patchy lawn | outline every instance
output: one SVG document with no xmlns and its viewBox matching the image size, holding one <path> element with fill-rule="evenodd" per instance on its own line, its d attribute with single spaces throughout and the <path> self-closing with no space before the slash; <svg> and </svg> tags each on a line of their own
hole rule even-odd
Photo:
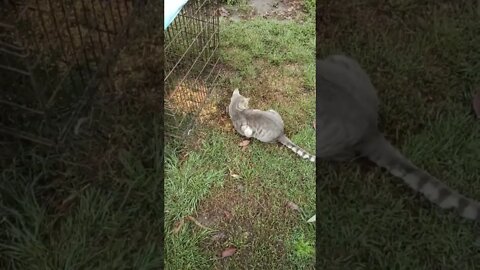
<svg viewBox="0 0 480 270">
<path fill-rule="evenodd" d="M 480 21 L 474 1 L 453 2 L 449 1 L 385 1 L 354 2 L 342 0 L 319 6 L 323 16 L 317 27 L 321 32 L 317 41 L 318 54 L 322 57 L 332 53 L 345 53 L 354 57 L 365 67 L 378 90 L 381 101 L 381 128 L 402 152 L 416 164 L 463 193 L 473 198 L 480 199 L 480 136 L 480 126 L 471 109 L 471 97 L 480 83 L 480 35 Z M 475 246 L 476 230 L 473 223 L 463 220 L 450 211 L 443 211 L 414 193 L 399 180 L 375 167 L 363 167 L 359 163 L 345 164 L 332 164 L 322 163 L 322 185 L 318 203 L 321 235 L 317 257 L 320 269 L 477 269 L 480 262 L 479 247 Z"/>
<path fill-rule="evenodd" d="M 147 28 L 140 22 L 132 27 L 129 42 L 120 55 L 117 65 L 110 70 L 117 92 L 103 83 L 99 88 L 91 109 L 85 116 L 87 120 L 78 130 L 78 135 L 71 134 L 66 144 L 57 148 L 36 145 L 4 136 L 0 136 L 1 143 L 9 142 L 16 151 L 12 158 L 3 160 L 0 178 L 0 269 L 149 269 L 162 269 L 162 255 L 163 210 L 161 204 L 163 189 L 162 175 L 163 171 L 162 155 L 163 141 L 161 102 L 163 97 L 158 73 L 163 72 L 161 45 L 151 38 L 155 34 L 142 32 L 162 27 Z M 144 12 L 142 18 L 151 18 L 160 8 L 151 6 L 152 13 Z"/>
<path fill-rule="evenodd" d="M 288 269 L 313 269 L 314 257 L 315 227 L 305 222 L 315 211 L 315 169 L 312 163 L 301 159 L 288 149 L 275 144 L 265 144 L 255 141 L 244 147 L 239 145 L 243 139 L 235 132 L 225 111 L 234 88 L 238 87 L 243 95 L 251 98 L 250 106 L 261 109 L 275 109 L 281 114 L 286 125 L 286 133 L 296 143 L 313 153 L 315 142 L 313 129 L 315 96 L 314 89 L 314 52 L 315 40 L 314 23 L 310 20 L 304 21 L 266 19 L 254 17 L 241 22 L 225 20 L 221 22 L 222 72 L 220 85 L 205 108 L 211 114 L 199 119 L 194 133 L 182 145 L 172 140 L 167 143 L 165 168 L 166 172 L 165 192 L 166 265 L 168 269 Z M 235 248 L 232 256 L 221 259 L 220 254 L 230 248 Z"/>
</svg>

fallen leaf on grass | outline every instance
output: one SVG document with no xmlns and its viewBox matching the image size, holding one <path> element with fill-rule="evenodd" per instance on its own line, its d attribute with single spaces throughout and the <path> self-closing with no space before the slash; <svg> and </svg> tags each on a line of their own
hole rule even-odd
<svg viewBox="0 0 480 270">
<path fill-rule="evenodd" d="M 478 91 L 476 95 L 473 98 L 473 106 L 475 113 L 478 119 L 479 118 L 480 120 L 480 91 Z"/>
<path fill-rule="evenodd" d="M 244 140 L 240 142 L 239 145 L 240 146 L 244 148 L 250 144 L 250 140 Z"/>
<path fill-rule="evenodd" d="M 221 252 L 221 258 L 224 258 L 229 257 L 235 254 L 237 250 L 235 247 L 230 247 Z"/>
<path fill-rule="evenodd" d="M 316 131 L 316 121 L 314 119 L 313 123 L 313 127 Z"/>
<path fill-rule="evenodd" d="M 287 207 L 291 209 L 292 210 L 296 211 L 300 211 L 300 207 L 294 203 L 289 201 L 287 204 Z"/>
<path fill-rule="evenodd" d="M 182 220 L 177 221 L 174 225 L 173 231 L 172 229 L 173 234 L 177 234 L 181 229 L 184 224 L 184 218 L 180 219 Z"/>
</svg>

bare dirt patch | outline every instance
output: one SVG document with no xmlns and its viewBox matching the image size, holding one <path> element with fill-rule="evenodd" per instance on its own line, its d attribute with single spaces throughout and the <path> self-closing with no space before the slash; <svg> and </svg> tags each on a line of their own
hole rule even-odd
<svg viewBox="0 0 480 270">
<path fill-rule="evenodd" d="M 256 11 L 256 14 L 262 16 L 266 18 L 271 17 L 278 19 L 290 20 L 298 17 L 304 15 L 304 10 L 303 1 L 295 0 L 281 0 L 283 1 L 270 0 L 266 1 L 262 0 L 251 0 L 250 2 Z"/>
<path fill-rule="evenodd" d="M 191 83 L 186 82 L 181 84 L 177 85 L 170 95 L 166 99 L 166 104 L 169 109 L 173 111 L 178 113 L 185 114 L 194 112 L 204 103 L 207 96 L 207 88 L 204 86 L 200 86 L 192 87 Z"/>
<path fill-rule="evenodd" d="M 210 127 L 222 130 L 227 132 L 234 129 L 230 119 L 227 112 L 227 108 L 229 103 L 229 97 L 227 97 L 227 89 L 216 89 L 222 91 L 221 95 L 218 94 L 219 91 L 212 92 L 210 99 L 206 103 L 201 110 L 199 114 L 199 120 L 201 124 Z"/>
<path fill-rule="evenodd" d="M 228 6 L 224 6 L 222 10 L 221 15 L 228 18 L 233 21 L 248 20 L 256 17 L 273 18 L 283 20 L 290 20 L 295 19 L 301 17 L 305 15 L 303 1 L 297 0 L 249 0 L 245 8 L 234 7 Z"/>
<path fill-rule="evenodd" d="M 247 181 L 230 177 L 226 182 L 223 187 L 212 190 L 211 196 L 203 201 L 198 208 L 195 218 L 203 225 L 215 230 L 213 234 L 202 243 L 202 248 L 212 253 L 212 255 L 216 254 L 228 247 L 234 245 L 239 251 L 235 256 L 238 262 L 244 261 L 242 257 L 246 258 L 256 251 L 247 249 L 250 246 L 257 246 L 262 242 L 268 241 L 267 238 L 278 233 L 278 230 L 288 230 L 289 226 L 295 223 L 298 218 L 298 214 L 287 207 L 273 205 L 272 197 L 278 197 L 283 196 L 276 191 L 268 188 L 259 180 Z M 279 241 L 276 246 L 278 254 L 281 254 L 285 249 L 283 241 Z M 281 219 L 281 225 L 275 225 Z M 272 220 L 272 216 L 277 217 Z"/>
<path fill-rule="evenodd" d="M 287 104 L 292 101 L 292 98 L 299 95 L 303 88 L 302 79 L 297 76 L 293 76 L 286 74 L 286 69 L 298 70 L 298 66 L 294 65 L 290 65 L 283 70 L 274 67 L 266 68 L 260 73 L 257 79 L 258 85 L 257 89 L 254 90 L 256 103 L 261 106 L 267 106 L 272 103 L 273 100 L 280 104 Z"/>
</svg>

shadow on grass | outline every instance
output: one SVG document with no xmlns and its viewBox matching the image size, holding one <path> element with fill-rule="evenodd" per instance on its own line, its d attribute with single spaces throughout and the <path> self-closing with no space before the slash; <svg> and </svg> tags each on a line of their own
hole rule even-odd
<svg viewBox="0 0 480 270">
<path fill-rule="evenodd" d="M 466 195 L 480 199 L 479 164 L 479 125 L 470 112 L 471 94 L 480 81 L 478 76 L 480 55 L 479 36 L 475 34 L 480 28 L 475 2 L 467 1 L 455 3 L 444 1 L 371 1 L 367 2 L 333 1 L 318 8 L 322 11 L 322 18 L 317 24 L 320 34 L 317 40 L 317 52 L 321 57 L 333 53 L 345 53 L 354 57 L 364 66 L 378 90 L 381 102 L 381 128 L 402 152 L 416 164 Z M 356 164 L 324 164 L 323 179 L 320 213 L 322 237 L 318 257 L 321 268 L 332 269 L 475 269 L 480 262 L 472 223 L 463 220 L 450 211 L 442 211 L 415 194 L 397 179 L 374 167 L 364 171 Z"/>
</svg>

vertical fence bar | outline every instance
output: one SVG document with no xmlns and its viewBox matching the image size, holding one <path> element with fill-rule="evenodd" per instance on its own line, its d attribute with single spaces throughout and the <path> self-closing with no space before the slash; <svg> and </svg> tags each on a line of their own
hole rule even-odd
<svg viewBox="0 0 480 270">
<path fill-rule="evenodd" d="M 100 83 L 112 76 L 112 64 L 116 60 L 119 51 L 125 42 L 125 33 L 133 19 L 131 4 L 133 0 L 98 1 L 90 0 L 91 8 L 86 0 L 67 1 L 63 0 L 32 0 L 19 8 L 7 5 L 1 8 L 10 8 L 11 13 L 0 13 L 0 26 L 3 27 L 2 16 L 10 15 L 17 20 L 12 23 L 13 35 L 0 35 L 0 66 L 21 76 L 17 83 L 26 89 L 0 89 L 5 95 L 0 98 L 2 108 L 10 106 L 12 115 L 5 115 L 5 124 L 0 122 L 0 131 L 21 138 L 53 146 L 55 137 L 41 138 L 46 134 L 52 134 L 58 130 L 61 138 L 70 124 L 78 115 L 76 103 L 88 103 Z M 19 129 L 7 126 L 16 123 L 8 118 L 20 110 L 43 117 L 39 123 L 32 124 L 28 121 Z M 7 43 L 4 50 L 4 38 L 13 44 L 17 41 L 21 44 L 10 54 Z M 72 87 L 84 91 L 68 91 L 65 82 L 70 82 Z M 29 97 L 36 97 L 36 102 L 30 102 Z M 57 120 L 67 125 L 57 125 Z M 28 133 L 23 128 L 32 128 Z M 30 131 L 39 132 L 39 134 L 29 133 Z M 31 104 L 30 108 L 22 103 Z M 78 100 L 72 95 L 79 95 Z M 142 13 L 137 10 L 137 15 Z"/>
<path fill-rule="evenodd" d="M 219 38 L 216 33 L 218 26 L 215 22 L 217 14 L 210 11 L 217 6 L 212 1 L 206 0 L 190 0 L 183 8 L 178 16 L 164 32 L 166 42 L 165 47 L 166 62 L 165 67 L 165 85 L 167 85 L 166 91 L 171 89 L 174 91 L 171 94 L 167 92 L 166 101 L 169 112 L 167 115 L 171 115 L 175 119 L 175 123 L 170 123 L 170 127 L 176 129 L 192 115 L 192 118 L 187 125 L 193 127 L 195 121 L 205 105 L 209 94 L 217 77 L 216 67 L 218 60 L 216 55 L 218 47 L 216 45 Z M 176 135 L 169 131 L 168 133 L 175 137 Z M 189 126 L 184 131 L 188 133 Z"/>
</svg>

